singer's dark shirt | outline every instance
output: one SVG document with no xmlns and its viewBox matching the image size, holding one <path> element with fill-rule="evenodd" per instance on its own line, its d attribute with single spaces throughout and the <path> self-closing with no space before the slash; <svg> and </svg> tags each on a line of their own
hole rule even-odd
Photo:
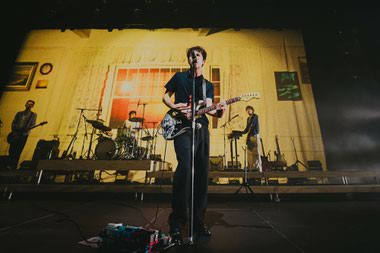
<svg viewBox="0 0 380 253">
<path fill-rule="evenodd" d="M 169 91 L 174 93 L 175 97 L 175 104 L 180 103 L 189 103 L 189 97 L 192 93 L 192 89 L 193 81 L 192 77 L 189 71 L 184 72 L 179 72 L 175 73 L 173 77 L 169 80 L 165 86 L 167 92 Z M 202 75 L 195 78 L 195 101 L 197 104 L 199 100 L 203 100 L 203 90 L 202 92 L 203 75 Z M 206 83 L 206 98 L 211 98 L 214 102 L 214 87 L 212 83 L 205 79 Z M 208 118 L 204 115 L 196 122 L 208 124 Z"/>
<path fill-rule="evenodd" d="M 257 114 L 253 114 L 253 115 L 247 118 L 247 123 L 246 127 L 243 132 L 244 134 L 248 133 L 248 136 L 254 136 L 258 134 L 259 132 L 259 125 L 258 118 Z"/>
</svg>

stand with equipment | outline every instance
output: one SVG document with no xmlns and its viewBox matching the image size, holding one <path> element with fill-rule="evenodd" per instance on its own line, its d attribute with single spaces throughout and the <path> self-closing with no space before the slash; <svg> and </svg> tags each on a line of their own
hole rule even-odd
<svg viewBox="0 0 380 253">
<path fill-rule="evenodd" d="M 224 169 L 227 169 L 228 168 L 227 157 L 226 140 L 226 130 L 227 124 L 231 122 L 234 118 L 238 117 L 239 115 L 237 114 L 228 121 L 227 121 L 219 128 L 223 128 L 224 148 L 224 153 L 223 157 L 224 165 Z M 232 153 L 231 151 L 231 155 L 232 157 Z M 232 158 L 231 159 L 232 161 Z"/>
<path fill-rule="evenodd" d="M 291 137 L 291 140 L 293 145 L 296 158 L 296 160 L 294 164 L 288 167 L 292 168 L 296 168 L 297 172 L 298 170 L 298 164 L 300 164 L 304 166 L 305 169 L 306 167 L 306 170 L 309 170 L 309 167 L 307 166 L 298 159 L 297 151 L 295 145 L 294 141 L 294 137 Z"/>
<path fill-rule="evenodd" d="M 247 166 L 247 146 L 242 147 L 242 148 L 244 152 L 244 178 L 242 183 L 238 190 L 234 193 L 234 195 L 238 194 L 242 188 L 245 188 L 247 194 L 248 193 L 250 192 L 252 194 L 254 193 L 252 189 L 251 188 L 248 183 Z"/>
<path fill-rule="evenodd" d="M 232 169 L 234 169 L 238 170 L 239 168 L 238 154 L 237 147 L 237 140 L 241 137 L 243 133 L 242 131 L 234 130 L 233 129 L 232 133 L 228 134 L 228 138 L 230 141 L 231 160 L 231 165 Z M 234 155 L 233 148 L 234 150 L 233 146 L 235 146 L 235 156 Z M 235 157 L 235 161 L 234 160 Z"/>
<path fill-rule="evenodd" d="M 73 154 L 73 150 L 77 136 L 81 120 L 83 113 L 84 110 L 88 110 L 84 108 L 77 108 L 77 110 L 80 110 L 80 114 L 76 129 L 76 130 L 66 150 L 63 152 L 62 157 L 62 158 L 66 158 L 70 157 L 74 159 Z"/>
</svg>

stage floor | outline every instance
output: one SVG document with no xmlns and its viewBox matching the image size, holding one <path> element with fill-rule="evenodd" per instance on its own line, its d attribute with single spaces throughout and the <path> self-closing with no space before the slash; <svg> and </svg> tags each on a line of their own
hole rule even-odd
<svg viewBox="0 0 380 253">
<path fill-rule="evenodd" d="M 282 196 L 280 203 L 272 202 L 264 196 L 243 194 L 237 196 L 227 195 L 209 195 L 209 207 L 206 214 L 206 221 L 212 232 L 211 239 L 201 238 L 193 247 L 171 247 L 166 252 L 281 252 L 378 252 L 378 240 L 380 236 L 380 194 L 298 195 Z M 136 200 L 134 194 L 102 194 L 54 193 L 56 194 L 18 195 L 17 199 L 0 201 L 0 232 L 1 252 L 37 252 L 41 253 L 60 252 L 99 252 L 99 249 L 79 244 L 84 238 L 96 237 L 107 223 L 120 223 L 136 226 L 145 226 L 152 222 L 157 212 L 158 216 L 153 227 L 168 233 L 167 217 L 170 213 L 170 200 L 168 195 L 146 194 L 144 201 Z"/>
</svg>

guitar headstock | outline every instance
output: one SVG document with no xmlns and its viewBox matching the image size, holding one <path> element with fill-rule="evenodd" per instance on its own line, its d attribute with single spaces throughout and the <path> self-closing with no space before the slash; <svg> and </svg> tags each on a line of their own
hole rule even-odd
<svg viewBox="0 0 380 253">
<path fill-rule="evenodd" d="M 246 93 L 239 96 L 241 101 L 243 101 L 247 102 L 252 99 L 255 98 L 257 99 L 260 98 L 260 93 L 256 92 L 252 92 L 254 93 Z"/>
</svg>

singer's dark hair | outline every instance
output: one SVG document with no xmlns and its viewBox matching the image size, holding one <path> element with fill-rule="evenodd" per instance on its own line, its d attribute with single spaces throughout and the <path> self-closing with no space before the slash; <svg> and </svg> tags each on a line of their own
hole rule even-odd
<svg viewBox="0 0 380 253">
<path fill-rule="evenodd" d="M 129 114 L 130 117 L 131 115 L 132 114 L 136 114 L 136 111 L 130 111 Z"/>
<path fill-rule="evenodd" d="M 246 106 L 245 110 L 247 111 L 249 109 L 253 110 L 255 109 L 251 106 Z"/>
<path fill-rule="evenodd" d="M 32 102 L 33 104 L 34 105 L 35 105 L 35 101 L 33 100 L 29 100 L 25 103 Z"/>
<path fill-rule="evenodd" d="M 206 60 L 207 56 L 207 53 L 205 49 L 199 46 L 193 46 L 195 47 L 188 48 L 186 54 L 187 54 L 187 58 L 189 58 L 191 54 L 195 51 L 197 51 L 201 53 L 203 57 L 203 60 Z"/>
</svg>

